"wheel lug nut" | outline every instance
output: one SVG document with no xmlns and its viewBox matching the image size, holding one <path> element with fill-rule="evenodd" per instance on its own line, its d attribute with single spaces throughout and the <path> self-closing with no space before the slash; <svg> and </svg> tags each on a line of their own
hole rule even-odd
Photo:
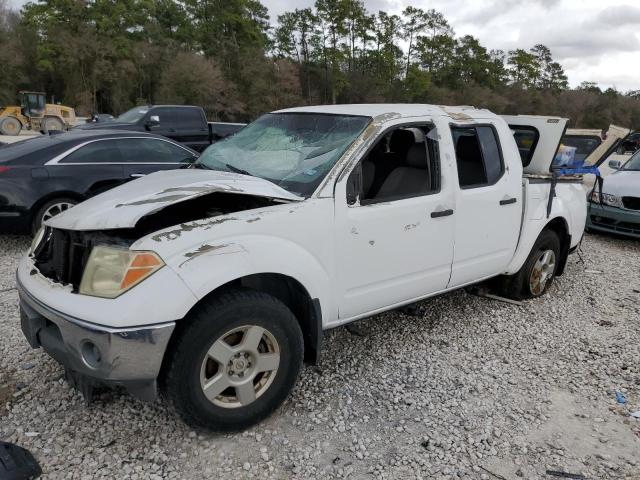
<svg viewBox="0 0 640 480">
<path fill-rule="evenodd" d="M 243 377 L 244 376 L 244 372 L 239 372 L 238 375 L 239 377 Z"/>
</svg>

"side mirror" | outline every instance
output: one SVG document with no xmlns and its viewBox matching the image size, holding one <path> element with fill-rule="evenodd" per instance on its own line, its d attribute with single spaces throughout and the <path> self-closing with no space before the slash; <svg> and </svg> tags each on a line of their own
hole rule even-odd
<svg viewBox="0 0 640 480">
<path fill-rule="evenodd" d="M 346 190 L 346 197 L 348 205 L 354 205 L 358 202 L 362 188 L 362 168 L 360 163 L 349 177 L 347 181 Z"/>
<path fill-rule="evenodd" d="M 618 160 L 610 160 L 608 163 L 609 167 L 615 170 L 619 170 L 621 167 L 621 162 Z"/>
<path fill-rule="evenodd" d="M 160 117 L 157 115 L 151 115 L 145 124 L 148 127 L 154 127 L 159 125 L 160 123 Z"/>
<path fill-rule="evenodd" d="M 181 160 L 180 161 L 181 164 L 186 165 L 190 165 L 194 163 L 198 160 L 199 157 L 194 155 L 195 156 L 192 156 L 186 157 Z"/>
</svg>

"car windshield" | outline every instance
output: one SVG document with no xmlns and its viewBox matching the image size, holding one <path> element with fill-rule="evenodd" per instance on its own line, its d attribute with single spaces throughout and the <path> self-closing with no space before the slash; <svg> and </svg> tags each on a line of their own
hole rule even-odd
<svg viewBox="0 0 640 480">
<path fill-rule="evenodd" d="M 208 147 L 197 162 L 196 166 L 212 169 L 246 174 L 266 179 L 289 191 L 305 197 L 310 196 L 343 153 L 362 131 L 370 121 L 370 117 L 342 115 L 303 113 L 265 114 L 235 134 Z"/>
<path fill-rule="evenodd" d="M 623 170 L 640 171 L 640 151 L 637 151 L 623 166 L 621 169 Z"/>
<path fill-rule="evenodd" d="M 114 120 L 118 122 L 129 123 L 134 123 L 141 119 L 149 110 L 147 107 L 135 107 L 122 114 Z"/>
</svg>

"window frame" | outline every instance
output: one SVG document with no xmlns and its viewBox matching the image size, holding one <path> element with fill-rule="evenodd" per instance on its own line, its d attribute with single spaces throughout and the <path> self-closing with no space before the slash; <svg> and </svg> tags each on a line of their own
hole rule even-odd
<svg viewBox="0 0 640 480">
<path fill-rule="evenodd" d="M 504 159 L 504 155 L 499 134 L 494 124 L 486 122 L 488 123 L 459 124 L 455 123 L 449 123 L 450 132 L 456 161 L 456 172 L 458 179 L 458 187 L 462 190 L 468 190 L 480 188 L 490 187 L 495 185 L 505 176 L 506 170 Z M 485 154 L 479 139 L 477 132 L 477 127 L 489 127 L 493 132 L 496 142 L 500 159 L 501 167 L 500 176 L 496 178 L 493 182 L 482 183 L 465 186 L 460 185 L 460 178 L 458 168 L 457 153 L 455 140 L 453 134 L 453 129 L 472 129 L 476 130 L 476 137 L 479 145 L 485 174 L 487 173 L 486 169 Z"/>
<path fill-rule="evenodd" d="M 185 152 L 191 154 L 188 150 L 186 150 L 181 146 L 173 142 L 168 142 L 163 139 L 152 137 L 139 137 L 134 139 L 132 138 L 120 138 L 112 139 L 118 142 L 133 140 L 139 140 L 140 143 L 147 142 L 158 142 L 167 143 L 174 146 L 177 149 L 185 150 Z M 126 165 L 171 165 L 182 164 L 182 162 L 162 162 L 132 161 L 128 162 L 126 161 L 121 162 Z M 120 151 L 124 160 L 125 156 L 122 147 L 118 143 L 118 148 Z"/>
<path fill-rule="evenodd" d="M 360 182 L 361 187 L 356 202 L 352 204 L 348 204 L 348 200 L 346 197 L 347 206 L 351 207 L 368 206 L 377 204 L 386 203 L 413 198 L 424 197 L 437 194 L 442 191 L 442 165 L 438 141 L 433 141 L 435 158 L 435 168 L 438 181 L 437 189 L 425 193 L 400 195 L 377 199 L 362 199 L 362 178 Z M 354 167 L 346 177 L 346 182 L 347 186 L 352 175 L 356 174 L 356 172 L 360 167 L 360 176 L 362 177 L 362 173 L 361 166 L 364 160 L 383 137 L 395 130 L 406 128 L 425 127 L 431 127 L 430 131 L 438 127 L 431 121 L 424 121 L 422 122 L 414 122 L 392 125 L 388 127 L 379 133 L 359 158 Z M 425 133 L 425 147 L 428 149 L 427 140 Z"/>
<path fill-rule="evenodd" d="M 132 136 L 112 137 L 94 139 L 83 142 L 74 146 L 44 163 L 44 166 L 54 166 L 58 165 L 62 166 L 75 165 L 77 166 L 102 165 L 180 165 L 180 162 L 171 163 L 165 162 L 144 162 L 142 163 L 128 162 L 64 162 L 64 159 L 79 149 L 92 143 L 111 140 L 132 139 L 153 139 L 159 141 L 170 143 L 185 150 L 185 152 L 195 156 L 198 155 L 197 152 L 193 152 L 184 146 L 167 138 L 161 138 L 136 135 Z"/>
<path fill-rule="evenodd" d="M 522 161 L 523 168 L 529 167 L 534 155 L 540 139 L 540 135 L 539 131 L 535 126 L 529 125 L 508 125 L 512 131 L 519 130 L 530 131 L 535 134 L 535 138 L 528 155 L 527 159 Z M 515 141 L 515 135 L 514 138 Z"/>
</svg>

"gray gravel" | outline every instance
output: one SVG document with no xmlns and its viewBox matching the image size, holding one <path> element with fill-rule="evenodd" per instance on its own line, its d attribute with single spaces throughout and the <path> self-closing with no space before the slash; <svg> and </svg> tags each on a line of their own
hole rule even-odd
<svg viewBox="0 0 640 480">
<path fill-rule="evenodd" d="M 640 421 L 628 415 L 640 408 L 640 242 L 601 236 L 587 236 L 583 246 L 585 265 L 572 256 L 566 275 L 554 284 L 548 296 L 517 307 L 458 292 L 420 303 L 416 317 L 393 311 L 356 324 L 351 331 L 341 328 L 328 332 L 321 365 L 306 368 L 293 395 L 277 413 L 257 427 L 235 435 L 216 435 L 190 430 L 160 403 L 146 405 L 120 392 L 104 392 L 90 407 L 62 380 L 62 369 L 41 351 L 30 350 L 18 327 L 18 294 L 13 290 L 16 261 L 29 242 L 25 239 L 0 236 L 0 438 L 30 448 L 42 464 L 46 478 L 243 478 L 429 478 L 442 479 L 549 478 L 546 469 L 582 474 L 591 479 L 640 479 Z M 627 397 L 627 405 L 616 404 L 615 390 Z"/>
</svg>

